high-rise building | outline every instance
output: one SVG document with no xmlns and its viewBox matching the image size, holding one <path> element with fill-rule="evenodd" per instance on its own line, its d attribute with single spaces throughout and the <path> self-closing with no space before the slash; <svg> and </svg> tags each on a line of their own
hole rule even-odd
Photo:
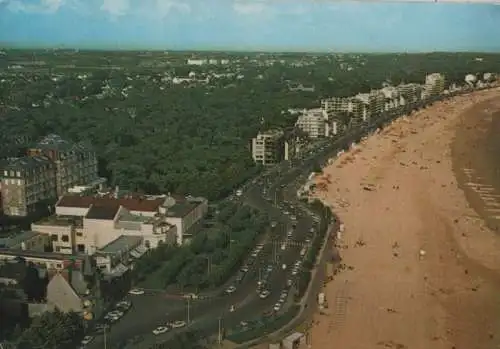
<svg viewBox="0 0 500 349">
<path fill-rule="evenodd" d="M 2 206 L 4 214 L 11 216 L 26 216 L 36 211 L 36 204 L 46 201 L 54 201 L 57 197 L 55 175 L 55 165 L 47 156 L 26 156 L 18 158 L 8 158 L 0 163 Z"/>
<path fill-rule="evenodd" d="M 326 126 L 327 118 L 325 114 L 322 109 L 311 109 L 305 110 L 298 116 L 295 126 L 301 130 L 305 133 L 311 138 L 315 138 L 322 137 L 326 136 Z"/>
<path fill-rule="evenodd" d="M 283 130 L 269 130 L 264 132 L 259 132 L 256 137 L 252 139 L 252 156 L 255 162 L 266 166 L 275 164 L 283 160 L 289 160 L 295 156 L 297 146 L 294 141 L 288 139 Z"/>
<path fill-rule="evenodd" d="M 97 180 L 98 178 L 97 158 L 95 153 L 89 144 L 68 142 L 57 135 L 52 134 L 45 137 L 37 143 L 28 149 L 28 156 L 36 156 L 43 155 L 49 158 L 55 165 L 55 176 L 57 192 L 58 197 L 62 195 L 68 191 L 68 189 L 76 185 L 85 185 Z"/>
<path fill-rule="evenodd" d="M 438 95 L 442 94 L 445 88 L 445 76 L 439 73 L 433 73 L 426 76 L 424 88 L 424 93 L 423 93 L 425 98 L 434 97 L 438 96 Z"/>
</svg>

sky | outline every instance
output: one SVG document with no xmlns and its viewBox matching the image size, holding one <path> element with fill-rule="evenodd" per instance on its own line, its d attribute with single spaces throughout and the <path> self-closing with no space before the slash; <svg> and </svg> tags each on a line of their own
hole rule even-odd
<svg viewBox="0 0 500 349">
<path fill-rule="evenodd" d="M 99 49 L 208 50 L 312 51 L 333 52 L 368 52 L 463 51 L 491 51 L 500 52 L 500 6 L 493 4 L 434 2 L 368 2 L 311 0 L 0 0 L 0 46 L 88 48 Z"/>
</svg>

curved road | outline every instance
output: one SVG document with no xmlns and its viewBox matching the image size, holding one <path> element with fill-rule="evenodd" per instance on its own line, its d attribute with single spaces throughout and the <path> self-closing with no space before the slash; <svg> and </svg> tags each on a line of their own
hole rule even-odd
<svg viewBox="0 0 500 349">
<path fill-rule="evenodd" d="M 163 335 L 153 336 L 152 330 L 169 322 L 180 320 L 189 321 L 189 328 L 195 328 L 208 332 L 217 332 L 219 324 L 227 328 L 235 326 L 240 322 L 257 318 L 270 311 L 279 298 L 281 291 L 287 288 L 287 280 L 292 279 L 290 266 L 300 258 L 300 250 L 307 245 L 305 241 L 310 230 L 319 219 L 302 204 L 298 203 L 294 194 L 295 190 L 316 164 L 322 164 L 341 149 L 347 149 L 353 141 L 357 141 L 368 132 L 377 128 L 377 124 L 361 128 L 357 131 L 339 138 L 333 142 L 329 139 L 320 141 L 315 150 L 306 158 L 294 162 L 293 166 L 286 161 L 265 173 L 244 188 L 245 192 L 241 199 L 243 203 L 267 212 L 272 220 L 278 224 L 266 238 L 263 249 L 241 283 L 233 294 L 216 297 L 205 300 L 191 300 L 188 304 L 186 300 L 173 299 L 161 291 L 147 290 L 145 294 L 140 296 L 130 296 L 134 306 L 119 322 L 112 326 L 106 336 L 106 349 L 123 348 L 147 349 L 154 344 L 168 340 L 177 331 L 171 331 Z M 273 265 L 267 288 L 271 293 L 267 299 L 261 300 L 256 292 L 257 282 L 268 265 Z M 87 347 L 90 349 L 103 348 L 105 340 L 101 334 Z M 280 247 L 291 229 L 293 234 L 285 250 Z M 296 228 L 292 228 L 291 215 L 297 216 Z M 293 285 L 288 297 L 293 298 Z M 284 263 L 287 267 L 286 272 L 282 268 Z M 289 203 L 285 203 L 284 193 Z M 283 212 L 289 210 L 289 216 Z M 229 311 L 234 306 L 234 312 Z"/>
</svg>

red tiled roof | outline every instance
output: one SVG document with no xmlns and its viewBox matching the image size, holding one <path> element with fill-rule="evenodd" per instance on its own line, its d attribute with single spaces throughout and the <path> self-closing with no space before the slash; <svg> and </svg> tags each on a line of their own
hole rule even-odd
<svg viewBox="0 0 500 349">
<path fill-rule="evenodd" d="M 110 197 L 77 196 L 75 195 L 65 195 L 58 200 L 57 206 L 62 207 L 72 207 L 87 208 L 91 206 L 92 204 L 101 206 L 114 207 L 118 204 L 131 211 L 146 212 L 156 212 L 160 206 L 164 203 L 165 199 L 163 198 L 153 199 L 149 199 L 142 197 L 126 197 L 117 199 Z"/>
</svg>

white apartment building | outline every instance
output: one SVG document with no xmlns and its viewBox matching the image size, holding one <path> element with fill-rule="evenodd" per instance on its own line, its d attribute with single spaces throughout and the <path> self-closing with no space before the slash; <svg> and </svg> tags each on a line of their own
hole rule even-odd
<svg viewBox="0 0 500 349">
<path fill-rule="evenodd" d="M 389 111 L 398 107 L 404 104 L 404 99 L 401 99 L 401 96 L 397 88 L 392 86 L 384 86 L 380 91 L 384 96 L 385 99 L 384 104 L 384 111 Z"/>
<path fill-rule="evenodd" d="M 335 117 L 335 114 L 347 113 L 357 121 L 362 122 L 366 122 L 373 116 L 380 114 L 385 108 L 384 104 L 385 102 L 385 97 L 382 92 L 375 90 L 368 93 L 361 93 L 351 97 L 337 97 L 321 100 L 321 108 L 328 118 L 328 120 Z"/>
<path fill-rule="evenodd" d="M 252 139 L 252 156 L 254 161 L 265 166 L 275 164 L 288 157 L 285 153 L 285 138 L 284 131 L 280 130 L 270 130 L 265 132 L 259 132 L 256 137 Z"/>
<path fill-rule="evenodd" d="M 445 78 L 443 74 L 437 73 L 427 74 L 425 81 L 424 88 L 424 92 L 423 94 L 424 98 L 433 97 L 442 94 L 445 88 Z"/>
<path fill-rule="evenodd" d="M 402 103 L 406 105 L 407 104 L 412 105 L 418 102 L 422 99 L 422 93 L 423 89 L 421 85 L 413 83 L 409 83 L 411 84 L 401 84 L 396 87 L 402 99 Z"/>
<path fill-rule="evenodd" d="M 208 63 L 208 60 L 206 59 L 188 59 L 187 61 L 187 65 L 195 65 L 200 66 Z"/>
<path fill-rule="evenodd" d="M 311 138 L 315 138 L 322 137 L 326 136 L 327 122 L 327 117 L 322 109 L 319 108 L 315 109 L 303 110 L 302 114 L 299 115 L 297 120 L 295 126 L 307 134 Z"/>
</svg>

